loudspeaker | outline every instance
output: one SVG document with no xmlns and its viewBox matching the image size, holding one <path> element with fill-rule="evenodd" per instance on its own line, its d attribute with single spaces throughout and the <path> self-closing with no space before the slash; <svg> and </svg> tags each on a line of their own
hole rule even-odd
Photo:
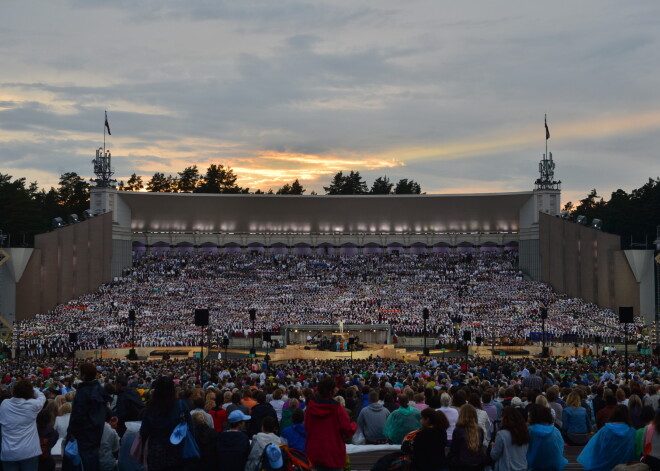
<svg viewBox="0 0 660 471">
<path fill-rule="evenodd" d="M 271 342 L 272 340 L 272 333 L 270 332 L 263 332 L 262 335 L 262 340 L 267 342 Z"/>
<path fill-rule="evenodd" d="M 194 318 L 194 322 L 195 326 L 208 326 L 209 324 L 209 310 L 207 309 L 195 309 Z"/>
<path fill-rule="evenodd" d="M 546 307 L 541 307 L 540 309 L 541 319 L 547 319 L 548 315 L 548 308 Z"/>
<path fill-rule="evenodd" d="M 633 323 L 634 321 L 633 308 L 632 306 L 620 306 L 619 309 L 619 322 L 622 323 Z"/>
<path fill-rule="evenodd" d="M 256 354 L 256 349 L 254 348 L 250 348 L 249 353 L 251 356 L 255 356 Z"/>
<path fill-rule="evenodd" d="M 472 337 L 472 332 L 467 330 L 463 332 L 463 340 L 467 342 L 467 341 L 471 341 Z"/>
<path fill-rule="evenodd" d="M 348 341 L 348 345 L 350 346 L 355 344 L 355 338 L 353 337 L 349 337 Z"/>
<path fill-rule="evenodd" d="M 429 348 L 428 347 L 424 347 L 426 348 L 423 348 L 423 356 L 430 356 Z"/>
<path fill-rule="evenodd" d="M 482 344 L 482 340 L 483 340 L 481 336 L 477 336 L 476 339 L 476 344 L 479 346 L 483 345 Z"/>
<path fill-rule="evenodd" d="M 129 323 L 134 323 L 136 320 L 136 311 L 132 309 L 130 310 L 129 311 L 129 318 L 128 316 Z"/>
<path fill-rule="evenodd" d="M 251 322 L 256 320 L 256 309 L 252 308 L 250 309 L 249 310 L 249 314 Z"/>
<path fill-rule="evenodd" d="M 546 347 L 542 347 L 542 352 L 541 354 L 542 358 L 548 358 L 549 356 L 549 347 L 545 346 Z"/>
<path fill-rule="evenodd" d="M 105 345 L 105 338 L 103 337 L 99 337 L 97 341 L 98 345 L 101 346 Z"/>
<path fill-rule="evenodd" d="M 428 308 L 424 308 L 423 311 L 423 318 L 424 320 L 428 320 L 429 318 L 429 310 Z"/>
<path fill-rule="evenodd" d="M 595 343 L 598 344 L 602 343 L 602 337 L 600 336 L 595 336 Z"/>
<path fill-rule="evenodd" d="M 660 345 L 659 345 L 655 347 L 653 351 L 654 355 L 660 355 Z"/>
<path fill-rule="evenodd" d="M 69 333 L 69 343 L 77 343 L 78 341 L 78 333 Z"/>
</svg>

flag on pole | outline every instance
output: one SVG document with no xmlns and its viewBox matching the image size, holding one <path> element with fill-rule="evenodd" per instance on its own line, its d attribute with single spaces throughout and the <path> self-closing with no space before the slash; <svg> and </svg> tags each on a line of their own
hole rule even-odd
<svg viewBox="0 0 660 471">
<path fill-rule="evenodd" d="M 105 127 L 107 128 L 109 136 L 111 133 L 107 117 L 107 111 L 105 111 Z M 546 128 L 547 130 L 547 126 L 546 124 Z"/>
<path fill-rule="evenodd" d="M 545 125 L 546 135 L 546 139 L 547 141 L 550 137 L 549 129 L 547 123 L 547 115 L 545 118 Z M 106 123 L 107 125 L 107 120 Z"/>
</svg>

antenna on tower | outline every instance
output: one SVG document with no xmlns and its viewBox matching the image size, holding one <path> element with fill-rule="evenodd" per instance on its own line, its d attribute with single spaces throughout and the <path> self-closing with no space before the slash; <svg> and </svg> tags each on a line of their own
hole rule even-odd
<svg viewBox="0 0 660 471">
<path fill-rule="evenodd" d="M 106 136 L 106 128 L 109 136 L 111 134 L 107 116 L 107 111 L 105 111 L 103 146 L 96 150 L 96 158 L 92 162 L 94 166 L 94 172 L 97 178 L 92 180 L 96 185 L 96 187 L 114 187 L 117 181 L 111 177 L 114 175 L 114 170 L 111 165 L 111 154 L 109 150 L 106 150 L 105 140 Z"/>
<path fill-rule="evenodd" d="M 546 152 L 539 164 L 539 169 L 540 177 L 535 181 L 536 189 L 539 190 L 560 190 L 561 181 L 554 181 L 554 174 L 555 164 L 552 158 L 552 153 L 548 151 L 548 141 L 550 137 L 550 134 L 547 122 L 547 114 L 545 120 L 546 148 Z"/>
</svg>

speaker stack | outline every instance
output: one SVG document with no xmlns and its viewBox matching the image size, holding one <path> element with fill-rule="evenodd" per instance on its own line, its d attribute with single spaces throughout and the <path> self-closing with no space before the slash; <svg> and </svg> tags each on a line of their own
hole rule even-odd
<svg viewBox="0 0 660 471">
<path fill-rule="evenodd" d="M 196 309 L 194 315 L 194 322 L 195 326 L 208 326 L 209 324 L 209 310 L 207 309 Z"/>
</svg>

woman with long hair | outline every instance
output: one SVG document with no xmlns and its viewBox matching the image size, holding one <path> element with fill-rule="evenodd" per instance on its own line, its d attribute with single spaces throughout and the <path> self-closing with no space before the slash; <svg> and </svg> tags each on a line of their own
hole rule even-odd
<svg viewBox="0 0 660 471">
<path fill-rule="evenodd" d="M 502 419 L 502 425 L 496 436 L 494 445 L 489 455 L 494 462 L 494 471 L 527 471 L 527 460 L 526 456 L 530 439 L 525 419 L 520 411 L 510 406 L 503 408 Z"/>
<path fill-rule="evenodd" d="M 559 471 L 563 470 L 569 461 L 563 457 L 564 445 L 564 441 L 559 430 L 553 425 L 553 421 L 550 409 L 537 404 L 532 404 L 528 409 L 530 441 L 527 454 L 527 460 L 529 469 L 535 470 L 554 471 Z"/>
<path fill-rule="evenodd" d="M 185 464 L 180 455 L 180 447 L 170 443 L 170 437 L 174 429 L 180 422 L 182 418 L 187 421 L 189 430 L 193 430 L 193 425 L 189 410 L 184 401 L 178 401 L 173 380 L 168 377 L 160 377 L 154 381 L 151 396 L 144 410 L 140 432 L 143 443 L 147 443 L 147 462 L 149 471 L 179 471 L 185 468 Z"/>
<path fill-rule="evenodd" d="M 635 430 L 631 425 L 630 415 L 627 406 L 619 404 L 615 408 L 608 421 L 588 443 L 576 460 L 588 471 L 609 471 L 617 465 L 635 460 Z"/>
<path fill-rule="evenodd" d="M 581 404 L 581 398 L 577 391 L 573 391 L 568 396 L 566 401 L 567 403 L 562 415 L 562 433 L 566 441 L 572 445 L 585 445 L 590 438 L 588 434 L 590 425 L 587 410 Z"/>
<path fill-rule="evenodd" d="M 446 468 L 447 464 L 445 454 L 445 448 L 447 440 L 446 430 L 449 426 L 449 422 L 443 413 L 435 410 L 429 407 L 421 411 L 421 429 L 410 433 L 413 437 L 410 440 L 407 436 L 402 443 L 401 450 L 412 457 L 412 469 L 416 471 L 439 471 Z"/>
<path fill-rule="evenodd" d="M 476 409 L 471 404 L 464 404 L 460 409 L 456 427 L 453 433 L 452 443 L 449 456 L 449 466 L 450 470 L 463 471 L 482 471 L 488 460 L 483 443 L 484 436 L 483 432 L 479 426 L 478 422 Z"/>
<path fill-rule="evenodd" d="M 483 407 L 480 395 L 476 393 L 471 393 L 468 398 L 468 403 L 472 405 L 475 409 L 477 414 L 478 423 L 484 434 L 484 446 L 487 446 L 491 439 L 492 428 L 492 424 L 489 418 L 487 412 L 483 408 Z"/>
</svg>

